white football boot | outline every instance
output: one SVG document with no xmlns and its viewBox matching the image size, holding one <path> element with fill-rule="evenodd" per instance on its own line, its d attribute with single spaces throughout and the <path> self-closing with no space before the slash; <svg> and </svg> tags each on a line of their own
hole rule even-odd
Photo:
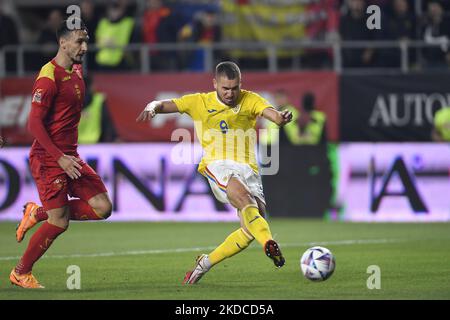
<svg viewBox="0 0 450 320">
<path fill-rule="evenodd" d="M 196 260 L 196 264 L 193 270 L 187 272 L 183 281 L 183 284 L 194 284 L 198 282 L 209 270 L 211 267 L 209 263 L 208 262 L 208 255 L 205 254 L 199 255 Z"/>
</svg>

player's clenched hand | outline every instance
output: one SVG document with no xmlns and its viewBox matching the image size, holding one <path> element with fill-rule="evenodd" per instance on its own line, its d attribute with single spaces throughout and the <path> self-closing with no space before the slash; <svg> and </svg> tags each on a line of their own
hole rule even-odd
<svg viewBox="0 0 450 320">
<path fill-rule="evenodd" d="M 58 159 L 58 163 L 59 165 L 71 179 L 78 179 L 81 175 L 80 171 L 82 167 L 78 162 L 78 160 L 76 157 L 68 155 L 63 155 Z"/>
<path fill-rule="evenodd" d="M 291 111 L 285 110 L 281 112 L 282 119 L 282 123 L 281 126 L 282 126 L 290 122 L 291 121 L 293 116 Z"/>
<path fill-rule="evenodd" d="M 137 121 L 144 121 L 149 120 L 155 116 L 158 108 L 160 107 L 161 103 L 160 101 L 152 101 L 151 103 L 147 104 L 146 108 L 142 111 L 136 120 Z"/>
</svg>

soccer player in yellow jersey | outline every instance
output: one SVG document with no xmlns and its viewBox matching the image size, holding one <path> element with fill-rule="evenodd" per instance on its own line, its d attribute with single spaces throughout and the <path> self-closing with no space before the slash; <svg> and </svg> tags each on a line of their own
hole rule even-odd
<svg viewBox="0 0 450 320">
<path fill-rule="evenodd" d="M 204 150 L 204 155 L 199 165 L 198 171 L 207 178 L 213 192 L 217 199 L 224 203 L 231 203 L 238 211 L 241 227 L 229 235 L 224 242 L 209 254 L 203 254 L 197 258 L 195 266 L 192 271 L 187 272 L 184 281 L 185 285 L 197 283 L 210 268 L 220 262 L 242 251 L 255 239 L 262 245 L 265 253 L 274 263 L 276 267 L 282 267 L 285 261 L 278 244 L 273 238 L 268 224 L 265 218 L 265 201 L 254 150 L 256 139 L 256 116 L 262 116 L 281 127 L 292 120 L 292 114 L 288 111 L 279 112 L 264 99 L 254 92 L 241 90 L 241 74 L 239 68 L 234 62 L 220 62 L 216 67 L 213 83 L 216 91 L 186 95 L 176 99 L 160 101 L 151 101 L 138 117 L 137 121 L 149 120 L 159 113 L 187 113 L 194 121 L 197 136 Z"/>
</svg>

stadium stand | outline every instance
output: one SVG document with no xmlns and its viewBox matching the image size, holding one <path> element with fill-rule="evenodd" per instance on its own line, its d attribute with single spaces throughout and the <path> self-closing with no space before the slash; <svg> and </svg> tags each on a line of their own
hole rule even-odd
<svg viewBox="0 0 450 320">
<path fill-rule="evenodd" d="M 244 70 L 297 70 L 312 69 L 339 70 L 384 68 L 406 71 L 426 69 L 437 70 L 448 69 L 450 61 L 448 50 L 450 1 L 412 1 L 408 0 L 382 1 L 350 0 L 288 1 L 276 6 L 264 2 L 224 0 L 220 1 L 203 1 L 121 0 L 113 2 L 120 14 L 133 21 L 133 31 L 130 37 L 114 43 L 120 43 L 124 56 L 117 66 L 105 66 L 105 62 L 97 59 L 105 56 L 98 38 L 99 27 L 108 28 L 105 18 L 111 11 L 107 1 L 84 0 L 77 3 L 90 31 L 91 43 L 87 66 L 92 70 L 120 67 L 125 70 L 144 73 L 162 71 L 209 71 L 217 61 L 227 58 L 238 61 Z M 71 1 L 3 1 L 1 5 L 2 9 L 0 46 L 3 58 L 0 67 L 0 72 L 21 75 L 34 73 L 52 47 L 52 25 L 63 18 L 63 13 Z M 364 9 L 371 4 L 380 5 L 382 13 L 382 30 L 370 30 L 363 28 L 367 15 Z M 278 14 L 268 18 L 269 10 L 276 10 Z M 241 9 L 252 5 L 251 13 Z"/>
</svg>

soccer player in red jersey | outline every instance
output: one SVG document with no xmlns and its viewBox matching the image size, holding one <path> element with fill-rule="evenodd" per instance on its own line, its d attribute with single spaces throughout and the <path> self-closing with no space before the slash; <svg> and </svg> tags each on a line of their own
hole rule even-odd
<svg viewBox="0 0 450 320">
<path fill-rule="evenodd" d="M 80 119 L 85 90 L 81 66 L 82 59 L 87 51 L 88 34 L 86 28 L 80 19 L 63 22 L 56 34 L 59 47 L 56 57 L 42 67 L 33 87 L 31 108 L 28 126 L 35 139 L 30 152 L 30 168 L 37 187 L 42 206 L 29 202 L 25 205 L 23 217 L 16 231 L 16 238 L 18 242 L 22 241 L 26 232 L 39 222 L 44 221 L 31 238 L 25 252 L 16 267 L 11 271 L 10 278 L 11 283 L 24 288 L 44 288 L 31 273 L 33 265 L 46 251 L 55 239 L 68 228 L 69 220 L 99 220 L 108 218 L 112 210 L 112 205 L 103 182 L 91 167 L 81 160 L 77 152 L 78 124 Z M 78 199 L 68 200 L 69 195 Z"/>
</svg>

